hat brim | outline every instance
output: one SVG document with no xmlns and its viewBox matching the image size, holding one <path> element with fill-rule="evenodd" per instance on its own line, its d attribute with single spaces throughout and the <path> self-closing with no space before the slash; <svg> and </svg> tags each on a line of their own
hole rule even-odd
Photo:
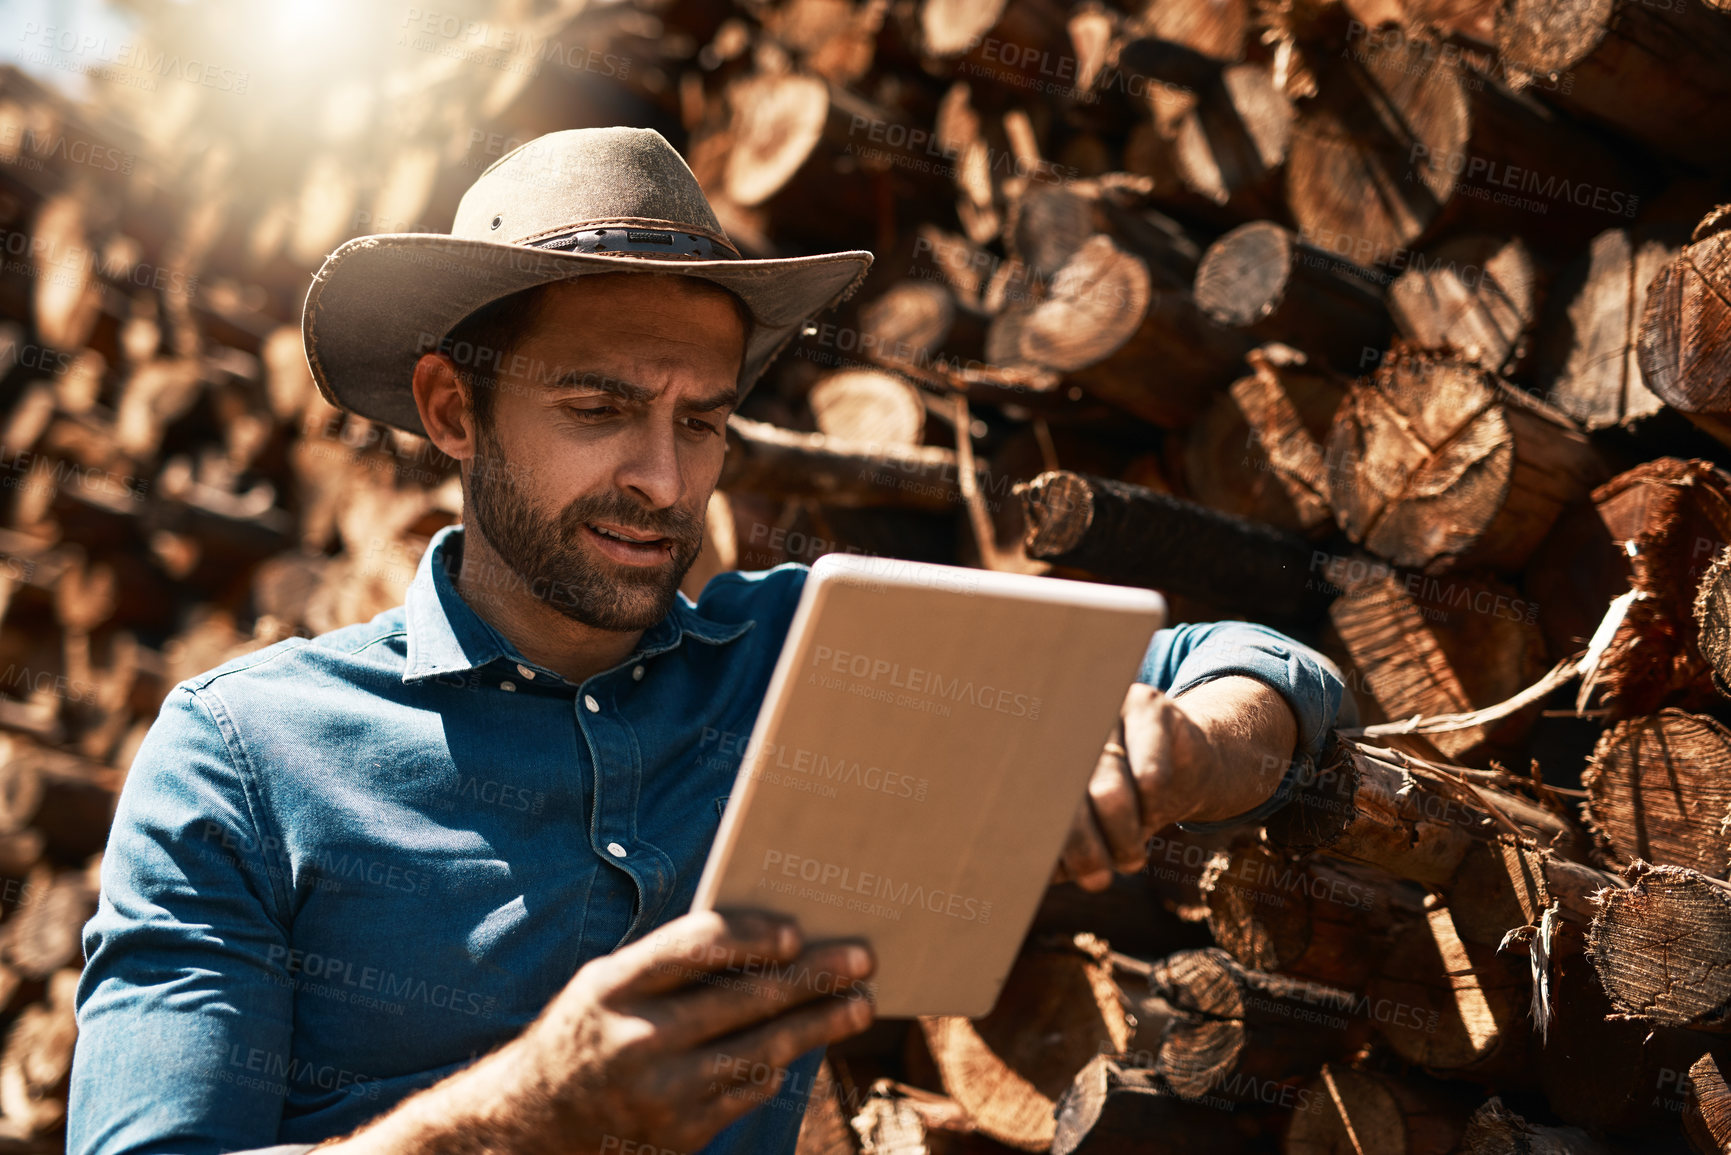
<svg viewBox="0 0 1731 1155">
<path fill-rule="evenodd" d="M 870 252 L 855 251 L 775 259 L 674 260 L 548 250 L 426 233 L 405 233 L 355 237 L 332 252 L 313 279 L 303 310 L 302 333 L 310 369 L 321 394 L 334 405 L 417 435 L 426 436 L 410 389 L 414 364 L 460 321 L 482 306 L 523 289 L 580 276 L 616 272 L 680 274 L 706 279 L 736 293 L 753 314 L 738 382 L 742 397 L 809 318 L 846 298 L 858 287 L 873 261 Z"/>
</svg>

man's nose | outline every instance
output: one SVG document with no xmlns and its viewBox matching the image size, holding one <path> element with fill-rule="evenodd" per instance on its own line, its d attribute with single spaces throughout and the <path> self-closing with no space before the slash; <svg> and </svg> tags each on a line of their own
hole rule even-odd
<svg viewBox="0 0 1731 1155">
<path fill-rule="evenodd" d="M 624 458 L 620 465 L 618 481 L 621 486 L 636 492 L 655 508 L 666 508 L 676 503 L 682 493 L 683 486 L 675 431 L 657 422 L 643 422 L 628 440 Z"/>
</svg>

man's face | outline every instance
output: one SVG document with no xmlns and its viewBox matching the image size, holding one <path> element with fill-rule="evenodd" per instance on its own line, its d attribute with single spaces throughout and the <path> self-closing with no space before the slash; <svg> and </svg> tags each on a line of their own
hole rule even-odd
<svg viewBox="0 0 1731 1155">
<path fill-rule="evenodd" d="M 482 432 L 470 472 L 465 519 L 536 595 L 568 618 L 598 628 L 623 631 L 647 629 L 666 614 L 701 545 L 706 505 L 723 465 L 726 419 L 734 404 L 745 333 L 734 307 L 721 291 L 679 278 L 620 274 L 582 278 L 551 286 L 532 330 L 500 368 L 489 429 Z"/>
</svg>

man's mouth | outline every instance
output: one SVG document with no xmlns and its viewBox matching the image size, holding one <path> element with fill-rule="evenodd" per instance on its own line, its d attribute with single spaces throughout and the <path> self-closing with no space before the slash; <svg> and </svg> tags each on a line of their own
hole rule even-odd
<svg viewBox="0 0 1731 1155">
<path fill-rule="evenodd" d="M 672 542 L 667 537 L 596 523 L 586 523 L 586 528 L 600 545 L 604 553 L 621 561 L 639 563 L 662 560 L 671 552 Z"/>
</svg>

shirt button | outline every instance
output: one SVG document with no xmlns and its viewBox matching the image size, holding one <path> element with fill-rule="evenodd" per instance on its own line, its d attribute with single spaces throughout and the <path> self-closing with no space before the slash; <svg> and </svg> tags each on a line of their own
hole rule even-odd
<svg viewBox="0 0 1731 1155">
<path fill-rule="evenodd" d="M 515 692 L 516 688 L 515 685 L 511 681 L 507 680 L 501 682 L 500 687 L 502 690 Z"/>
<path fill-rule="evenodd" d="M 584 694 L 584 706 L 592 713 L 600 712 L 600 705 L 592 695 Z"/>
<path fill-rule="evenodd" d="M 625 848 L 619 843 L 615 841 L 607 844 L 607 849 L 610 854 L 617 858 L 621 858 L 625 857 L 627 853 Z"/>
<path fill-rule="evenodd" d="M 516 668 L 520 675 L 527 680 L 533 680 L 536 676 L 535 671 L 519 663 Z"/>
<path fill-rule="evenodd" d="M 645 667 L 640 664 L 634 667 L 632 674 L 633 679 L 639 681 L 643 678 L 645 671 Z"/>
</svg>

